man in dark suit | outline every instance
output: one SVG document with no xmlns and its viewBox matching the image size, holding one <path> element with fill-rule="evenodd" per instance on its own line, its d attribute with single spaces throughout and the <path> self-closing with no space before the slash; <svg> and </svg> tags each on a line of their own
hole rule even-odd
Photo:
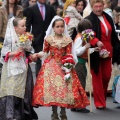
<svg viewBox="0 0 120 120">
<path fill-rule="evenodd" d="M 32 6 L 32 5 L 36 4 L 37 0 L 29 0 L 29 6 L 25 8 L 23 11 L 23 16 L 26 17 L 28 16 L 26 15 L 30 12 L 29 11 L 28 7 Z"/>
<path fill-rule="evenodd" d="M 47 4 L 46 5 L 46 0 L 38 0 L 36 4 L 28 8 L 28 12 L 29 11 L 27 15 L 27 19 L 26 23 L 27 31 L 30 32 L 31 30 L 31 25 L 32 27 L 32 33 L 34 36 L 33 47 L 35 51 L 35 53 L 36 53 L 42 50 L 43 46 L 43 44 L 45 33 L 52 19 L 56 14 L 56 13 L 53 7 Z M 36 62 L 36 77 L 39 71 L 41 66 L 41 62 L 39 58 Z"/>
</svg>

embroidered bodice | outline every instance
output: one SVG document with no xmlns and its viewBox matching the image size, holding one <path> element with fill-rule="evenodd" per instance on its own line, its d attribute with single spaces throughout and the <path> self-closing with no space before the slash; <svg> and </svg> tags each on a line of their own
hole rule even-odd
<svg viewBox="0 0 120 120">
<path fill-rule="evenodd" d="M 42 51 L 49 53 L 49 57 L 48 55 L 47 60 L 51 60 L 49 59 L 54 58 L 57 63 L 61 63 L 61 59 L 64 55 L 69 54 L 71 54 L 71 50 L 72 40 L 69 38 L 65 36 L 64 36 L 62 40 L 55 40 L 54 41 L 53 36 L 50 36 L 46 38 L 44 45 L 44 50 Z"/>
</svg>

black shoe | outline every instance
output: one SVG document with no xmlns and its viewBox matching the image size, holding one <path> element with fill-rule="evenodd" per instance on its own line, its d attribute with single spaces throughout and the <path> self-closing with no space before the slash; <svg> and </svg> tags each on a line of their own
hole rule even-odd
<svg viewBox="0 0 120 120">
<path fill-rule="evenodd" d="M 71 111 L 75 112 L 77 109 L 75 108 L 71 108 Z"/>
<path fill-rule="evenodd" d="M 97 110 L 102 110 L 106 108 L 107 107 L 99 106 L 95 108 L 99 109 Z"/>
<path fill-rule="evenodd" d="M 81 108 L 76 110 L 79 112 L 84 113 L 89 113 L 91 111 L 85 108 Z"/>
</svg>

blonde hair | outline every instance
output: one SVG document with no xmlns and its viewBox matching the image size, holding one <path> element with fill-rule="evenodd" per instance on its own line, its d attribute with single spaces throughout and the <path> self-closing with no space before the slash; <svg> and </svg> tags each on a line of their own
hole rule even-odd
<svg viewBox="0 0 120 120">
<path fill-rule="evenodd" d="M 105 5 L 108 7 L 106 8 L 111 8 L 111 0 L 103 0 Z"/>
<path fill-rule="evenodd" d="M 63 14 L 63 18 L 65 16 L 65 12 L 67 8 L 71 3 L 76 2 L 76 0 L 66 0 L 65 5 L 64 3 Z"/>
<path fill-rule="evenodd" d="M 111 3 L 111 0 L 104 0 L 104 2 L 108 4 Z"/>
<path fill-rule="evenodd" d="M 92 8 L 95 3 L 100 2 L 104 4 L 103 0 L 90 0 L 90 2 Z"/>
</svg>

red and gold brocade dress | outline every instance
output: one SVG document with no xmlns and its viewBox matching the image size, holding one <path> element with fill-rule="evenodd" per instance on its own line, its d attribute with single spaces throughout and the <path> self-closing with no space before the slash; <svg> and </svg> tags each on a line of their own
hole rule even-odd
<svg viewBox="0 0 120 120">
<path fill-rule="evenodd" d="M 55 41 L 52 36 L 50 36 L 46 38 L 44 45 L 44 49 L 43 51 L 48 53 L 49 51 L 49 55 L 44 62 L 43 66 L 41 68 L 36 81 L 33 93 L 33 98 L 32 105 L 36 107 L 41 106 L 49 106 L 53 105 L 62 107 L 71 108 L 83 108 L 89 105 L 89 101 L 84 90 L 81 85 L 76 73 L 74 69 L 71 70 L 71 79 L 67 83 L 64 79 L 65 72 L 61 69 L 61 60 L 63 56 L 67 54 L 71 54 L 71 52 L 72 40 L 69 38 L 64 36 L 63 39 L 64 40 L 57 40 Z"/>
</svg>

